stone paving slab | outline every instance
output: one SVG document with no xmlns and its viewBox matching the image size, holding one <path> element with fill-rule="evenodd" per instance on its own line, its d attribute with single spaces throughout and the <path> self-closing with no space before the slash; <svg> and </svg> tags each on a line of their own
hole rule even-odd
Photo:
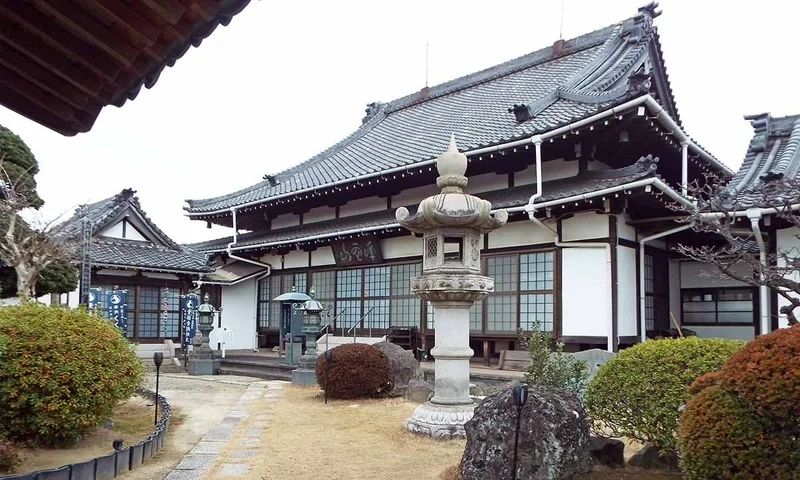
<svg viewBox="0 0 800 480">
<path fill-rule="evenodd" d="M 242 459 L 251 458 L 256 456 L 256 450 L 252 449 L 236 449 L 230 452 L 230 457 L 234 459 Z"/>
<path fill-rule="evenodd" d="M 248 417 L 248 405 L 262 397 L 270 382 L 257 382 L 249 385 L 240 398 L 238 403 L 227 412 L 221 423 L 212 427 L 203 438 L 182 460 L 175 469 L 166 476 L 164 480 L 190 480 L 201 479 L 211 468 L 217 460 L 221 452 L 234 434 L 237 425 Z M 221 473 L 233 476 L 244 476 L 248 470 L 248 465 L 236 463 L 226 463 L 221 466 Z M 247 450 L 237 449 L 232 452 L 240 458 L 248 458 L 255 455 L 255 450 Z M 250 438 L 245 440 L 254 441 L 258 445 L 258 438 Z"/>
</svg>

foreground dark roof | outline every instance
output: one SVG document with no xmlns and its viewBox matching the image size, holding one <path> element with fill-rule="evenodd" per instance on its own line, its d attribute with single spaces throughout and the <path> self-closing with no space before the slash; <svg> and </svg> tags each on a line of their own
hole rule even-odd
<svg viewBox="0 0 800 480">
<path fill-rule="evenodd" d="M 325 221 L 274 230 L 267 232 L 255 232 L 239 235 L 235 248 L 270 244 L 275 247 L 305 241 L 312 237 L 329 238 L 348 232 L 367 229 L 394 228 L 400 227 L 395 218 L 395 209 L 351 216 Z M 645 178 L 655 176 L 657 159 L 644 157 L 634 164 L 620 169 L 588 171 L 579 175 L 543 183 L 543 194 L 537 202 L 546 202 L 589 193 L 621 185 Z M 536 189 L 535 185 L 524 185 L 517 187 L 477 194 L 482 198 L 489 200 L 495 209 L 525 206 Z M 234 240 L 231 236 L 189 245 L 194 250 L 210 253 L 225 251 L 228 244 Z M 410 210 L 415 211 L 417 206 L 412 206 Z"/>
<path fill-rule="evenodd" d="M 241 12 L 250 0 L 209 0 L 101 1 L 48 0 L 36 2 L 24 1 L 3 2 L 0 11 L 0 104 L 66 136 L 90 131 L 102 108 L 110 104 L 120 107 L 129 99 L 134 100 L 143 85 L 151 89 L 166 66 L 173 66 L 192 46 L 196 47 L 220 25 L 228 25 L 233 16 Z"/>
<path fill-rule="evenodd" d="M 71 218 L 56 228 L 57 235 L 63 239 L 75 241 L 80 239 L 84 218 L 92 223 L 92 237 L 91 259 L 92 265 L 192 273 L 210 272 L 206 255 L 178 244 L 156 226 L 143 210 L 134 190 L 126 189 L 111 197 L 79 208 Z M 103 230 L 114 225 L 126 217 L 139 224 L 151 241 L 141 241 L 104 237 L 99 235 Z"/>
<path fill-rule="evenodd" d="M 371 104 L 361 127 L 351 135 L 325 151 L 302 163 L 255 185 L 227 195 L 203 200 L 187 200 L 190 215 L 197 216 L 308 189 L 408 166 L 434 158 L 445 149 L 451 133 L 455 133 L 460 148 L 466 151 L 494 145 L 548 131 L 606 109 L 647 92 L 637 72 L 648 55 L 657 69 L 661 61 L 657 34 L 652 22 L 657 4 L 641 8 L 638 15 L 622 22 L 535 52 L 479 72 L 435 86 L 385 104 Z M 659 99 L 666 104 L 671 114 L 675 114 L 671 92 Z"/>
<path fill-rule="evenodd" d="M 768 112 L 745 117 L 754 128 L 754 135 L 750 142 L 745 158 L 740 168 L 727 185 L 721 196 L 739 208 L 778 206 L 790 198 L 783 198 L 786 194 L 796 198 L 800 177 L 800 115 L 773 118 Z"/>
</svg>

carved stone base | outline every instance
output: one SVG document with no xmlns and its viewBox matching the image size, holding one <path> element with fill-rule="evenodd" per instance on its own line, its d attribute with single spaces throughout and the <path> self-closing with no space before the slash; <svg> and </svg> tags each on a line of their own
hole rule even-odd
<svg viewBox="0 0 800 480">
<path fill-rule="evenodd" d="M 464 424 L 473 418 L 474 404 L 458 405 L 442 405 L 426 402 L 415 409 L 411 417 L 406 422 L 406 427 L 409 431 L 426 435 L 438 439 L 466 438 Z"/>
</svg>

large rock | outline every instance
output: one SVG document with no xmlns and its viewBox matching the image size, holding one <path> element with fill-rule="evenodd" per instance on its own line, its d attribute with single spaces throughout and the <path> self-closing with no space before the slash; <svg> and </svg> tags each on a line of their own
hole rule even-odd
<svg viewBox="0 0 800 480">
<path fill-rule="evenodd" d="M 628 465 L 649 470 L 657 470 L 680 471 L 679 460 L 675 453 L 664 451 L 657 447 L 651 446 L 645 446 L 632 456 L 628 461 Z"/>
<path fill-rule="evenodd" d="M 424 376 L 419 364 L 412 352 L 390 342 L 380 342 L 373 345 L 386 355 L 389 360 L 390 368 L 390 379 L 393 385 L 390 396 L 403 396 L 411 380 L 422 380 Z"/>
<path fill-rule="evenodd" d="M 405 400 L 416 403 L 424 403 L 434 394 L 434 388 L 429 382 L 422 380 L 411 380 L 408 385 L 405 392 L 404 397 Z"/>
<path fill-rule="evenodd" d="M 592 470 L 592 459 L 589 449 L 589 424 L 582 405 L 574 393 L 548 387 L 530 386 L 527 404 L 522 408 L 520 424 L 517 467 L 517 478 L 533 480 L 554 480 L 569 479 Z M 465 424 L 467 442 L 460 469 L 461 480 L 504 480 L 512 478 L 511 469 L 514 447 L 516 412 L 511 389 L 507 389 L 487 398 L 475 408 L 474 418 Z"/>
<path fill-rule="evenodd" d="M 609 467 L 616 468 L 625 466 L 625 461 L 624 454 L 625 444 L 620 440 L 606 437 L 590 436 L 590 452 L 596 463 Z"/>
</svg>

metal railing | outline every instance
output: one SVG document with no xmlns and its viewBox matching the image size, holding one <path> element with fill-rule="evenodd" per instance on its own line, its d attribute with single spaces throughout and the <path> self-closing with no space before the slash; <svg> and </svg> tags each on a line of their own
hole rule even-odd
<svg viewBox="0 0 800 480">
<path fill-rule="evenodd" d="M 353 334 L 353 343 L 356 343 L 356 328 L 363 323 L 364 319 L 371 314 L 375 307 L 371 307 L 351 328 L 347 331 L 348 335 L 351 331 Z M 369 337 L 372 338 L 372 325 L 370 322 L 369 327 Z"/>
<path fill-rule="evenodd" d="M 328 331 L 327 332 L 325 335 L 325 351 L 327 351 L 329 346 L 329 336 L 327 333 L 330 333 L 330 329 L 332 325 L 334 325 L 335 321 L 348 309 L 345 307 L 332 319 L 324 326 L 320 329 L 320 333 Z"/>
</svg>

